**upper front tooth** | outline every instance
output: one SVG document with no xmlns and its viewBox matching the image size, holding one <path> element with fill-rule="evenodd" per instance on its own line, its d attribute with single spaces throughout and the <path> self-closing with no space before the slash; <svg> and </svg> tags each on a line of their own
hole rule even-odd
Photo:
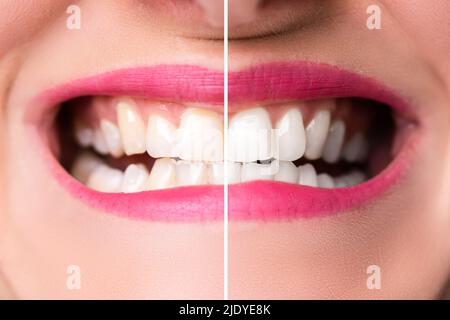
<svg viewBox="0 0 450 320">
<path fill-rule="evenodd" d="M 366 137 L 362 133 L 358 132 L 348 141 L 344 147 L 343 152 L 343 156 L 346 161 L 350 162 L 363 161 L 367 157 L 368 151 L 368 143 Z"/>
<path fill-rule="evenodd" d="M 161 116 L 157 115 L 151 115 L 148 120 L 147 131 L 146 145 L 147 151 L 149 155 L 155 158 L 166 157 L 175 157 L 174 150 L 175 143 L 176 139 L 176 127 L 173 123 Z"/>
<path fill-rule="evenodd" d="M 280 161 L 279 163 L 279 167 L 278 171 L 275 175 L 274 180 L 277 181 L 291 183 L 298 183 L 299 176 L 299 172 L 298 168 L 293 164 L 295 163 L 284 161 Z"/>
<path fill-rule="evenodd" d="M 223 161 L 223 123 L 217 113 L 211 111 L 194 108 L 189 108 L 181 116 L 180 126 L 178 130 L 177 150 L 176 152 L 179 158 L 186 160 L 197 161 L 210 161 L 214 162 Z"/>
<path fill-rule="evenodd" d="M 155 161 L 145 186 L 145 190 L 153 190 L 171 188 L 176 185 L 176 175 L 175 160 L 168 158 L 163 158 L 155 160 Z"/>
<path fill-rule="evenodd" d="M 122 183 L 123 175 L 122 171 L 115 169 L 111 168 L 106 165 L 100 165 L 91 173 L 87 181 L 86 185 L 91 188 L 98 191 L 103 192 L 119 192 Z"/>
<path fill-rule="evenodd" d="M 145 125 L 141 117 L 135 107 L 134 102 L 130 99 L 123 99 L 118 102 L 117 107 L 117 113 L 118 123 L 122 139 L 124 149 L 126 154 L 129 155 L 143 153 L 146 151 L 145 134 Z"/>
<path fill-rule="evenodd" d="M 338 161 L 340 156 L 345 134 L 345 123 L 341 120 L 337 120 L 331 125 L 326 143 L 323 152 L 323 158 L 326 162 L 330 163 L 334 163 Z"/>
<path fill-rule="evenodd" d="M 104 137 L 110 153 L 115 157 L 119 157 L 123 155 L 123 151 L 122 142 L 121 140 L 119 128 L 113 123 L 107 120 L 103 119 L 102 119 L 100 124 Z"/>
<path fill-rule="evenodd" d="M 317 187 L 318 183 L 317 180 L 317 176 L 316 172 L 314 168 L 311 164 L 306 164 L 299 167 L 299 184 L 307 186 L 316 187 Z"/>
<path fill-rule="evenodd" d="M 229 146 L 229 160 L 237 162 L 252 162 L 258 160 L 266 160 L 271 158 L 271 144 L 272 134 L 271 121 L 268 112 L 262 108 L 254 108 L 237 113 L 231 120 L 229 127 L 229 138 L 228 142 Z"/>
<path fill-rule="evenodd" d="M 121 186 L 120 191 L 126 193 L 139 192 L 144 190 L 144 186 L 149 176 L 148 171 L 144 165 L 140 164 L 130 164 L 126 169 L 123 176 L 123 180 Z"/>
<path fill-rule="evenodd" d="M 195 163 L 184 161 L 178 161 L 176 164 L 176 172 L 177 184 L 178 186 L 195 185 L 200 185 L 207 184 L 208 180 L 208 172 L 206 163 L 200 162 L 193 162 Z"/>
<path fill-rule="evenodd" d="M 96 151 L 101 154 L 104 155 L 108 154 L 109 150 L 106 140 L 106 139 L 101 129 L 100 128 L 96 128 L 94 134 L 94 142 L 93 146 Z"/>
<path fill-rule="evenodd" d="M 91 146 L 94 142 L 94 130 L 85 124 L 80 121 L 75 121 L 75 137 L 80 146 L 86 147 Z"/>
<path fill-rule="evenodd" d="M 313 118 L 306 128 L 306 148 L 305 155 L 307 159 L 313 160 L 318 159 L 322 156 L 322 151 L 326 141 L 330 123 L 330 110 L 321 110 L 316 112 Z"/>
<path fill-rule="evenodd" d="M 274 176 L 274 175 L 270 173 L 271 171 L 270 164 L 247 163 L 242 164 L 241 175 L 241 182 L 244 182 L 256 180 L 273 180 Z"/>
<path fill-rule="evenodd" d="M 279 157 L 274 157 L 284 161 L 293 161 L 302 157 L 305 151 L 305 131 L 301 112 L 297 109 L 291 109 L 276 123 L 277 135 L 278 139 Z"/>
</svg>

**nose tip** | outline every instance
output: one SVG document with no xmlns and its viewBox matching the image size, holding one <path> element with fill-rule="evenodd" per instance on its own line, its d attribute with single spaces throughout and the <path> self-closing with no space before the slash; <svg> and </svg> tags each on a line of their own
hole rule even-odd
<svg viewBox="0 0 450 320">
<path fill-rule="evenodd" d="M 231 28 L 243 24 L 251 22 L 256 16 L 257 10 L 261 0 L 228 0 L 228 26 Z M 224 21 L 224 0 L 196 0 L 198 4 L 202 9 L 206 20 L 211 26 L 218 27 L 223 27 Z"/>
</svg>

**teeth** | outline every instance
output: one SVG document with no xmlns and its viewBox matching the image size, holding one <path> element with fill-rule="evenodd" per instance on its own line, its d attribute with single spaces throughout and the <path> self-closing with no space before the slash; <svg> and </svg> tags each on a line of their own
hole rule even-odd
<svg viewBox="0 0 450 320">
<path fill-rule="evenodd" d="M 231 184 L 236 184 L 241 182 L 241 177 L 242 165 L 239 163 L 232 162 L 228 162 L 228 183 Z"/>
<path fill-rule="evenodd" d="M 75 138 L 79 145 L 83 147 L 87 147 L 91 146 L 94 142 L 94 130 L 83 123 L 79 121 L 75 121 L 75 129 L 74 127 L 75 133 Z"/>
<path fill-rule="evenodd" d="M 349 162 L 354 162 L 363 161 L 367 157 L 368 151 L 368 144 L 367 140 L 362 133 L 356 133 L 346 144 L 344 147 L 343 154 L 344 159 Z"/>
<path fill-rule="evenodd" d="M 337 120 L 331 125 L 327 140 L 324 147 L 323 154 L 323 158 L 325 162 L 332 163 L 336 163 L 339 159 L 341 152 L 342 147 L 344 140 L 345 132 L 346 128 L 344 122 L 341 120 Z"/>
<path fill-rule="evenodd" d="M 311 160 L 315 160 L 320 158 L 326 141 L 329 128 L 330 120 L 330 111 L 326 110 L 321 110 L 316 112 L 313 118 L 306 128 L 306 149 L 305 153 L 305 157 Z"/>
<path fill-rule="evenodd" d="M 305 151 L 305 131 L 301 112 L 297 109 L 290 109 L 276 124 L 277 133 L 279 138 L 278 142 L 279 154 L 278 160 L 286 161 L 293 161 L 298 159 L 302 157 Z"/>
<path fill-rule="evenodd" d="M 126 155 L 130 155 L 143 153 L 146 151 L 145 134 L 146 129 L 143 121 L 139 114 L 135 108 L 134 103 L 131 99 L 123 99 L 118 102 L 117 107 L 117 117 L 124 148 Z"/>
<path fill-rule="evenodd" d="M 200 185 L 207 184 L 208 178 L 208 172 L 207 165 L 202 162 L 198 162 L 192 163 L 184 161 L 178 161 L 176 164 L 176 169 L 177 185 L 179 186 L 196 185 Z"/>
<path fill-rule="evenodd" d="M 273 180 L 274 176 L 270 174 L 267 173 L 270 172 L 270 165 L 266 164 L 250 163 L 245 163 L 242 165 L 241 174 L 241 182 L 244 182 L 256 180 Z"/>
<path fill-rule="evenodd" d="M 91 153 L 87 152 L 80 155 L 76 160 L 73 165 L 71 170 L 71 174 L 82 183 L 86 183 L 91 173 L 98 167 L 102 165 L 102 161 L 97 157 Z"/>
<path fill-rule="evenodd" d="M 122 183 L 120 189 L 121 192 L 128 193 L 139 192 L 144 190 L 144 187 L 149 175 L 148 171 L 144 165 L 140 164 L 130 164 L 126 169 L 124 173 Z"/>
<path fill-rule="evenodd" d="M 299 167 L 299 181 L 298 183 L 305 186 L 317 187 L 318 184 L 316 171 L 315 171 L 314 167 L 310 164 L 306 164 Z"/>
<path fill-rule="evenodd" d="M 116 125 L 111 122 L 107 120 L 102 119 L 100 124 L 103 135 L 105 139 L 105 141 L 110 153 L 115 157 L 119 157 L 123 155 L 123 150 L 121 138 L 119 129 Z"/>
<path fill-rule="evenodd" d="M 223 163 L 213 163 L 209 165 L 209 183 L 212 184 L 219 185 L 224 184 L 224 168 Z M 239 163 L 231 162 L 227 162 L 228 168 L 228 184 L 236 184 L 241 182 L 241 169 L 242 165 Z"/>
<path fill-rule="evenodd" d="M 229 160 L 236 162 L 251 162 L 259 160 L 266 160 L 271 158 L 271 144 L 272 134 L 271 121 L 268 112 L 262 108 L 254 108 L 237 113 L 231 120 L 229 127 Z"/>
<path fill-rule="evenodd" d="M 167 158 L 162 158 L 155 161 L 145 186 L 145 190 L 153 190 L 170 188 L 175 187 L 176 183 L 176 173 L 175 160 Z"/>
<path fill-rule="evenodd" d="M 157 115 L 153 115 L 148 118 L 147 132 L 146 145 L 147 151 L 150 156 L 155 158 L 168 157 L 174 157 L 178 155 L 175 155 L 173 150 L 175 145 L 176 137 L 176 128 L 174 124 L 163 117 Z"/>
<path fill-rule="evenodd" d="M 326 188 L 329 189 L 334 188 L 334 182 L 332 177 L 325 173 L 324 173 L 317 175 L 317 179 L 318 187 L 322 188 Z"/>
<path fill-rule="evenodd" d="M 87 181 L 86 185 L 92 189 L 102 192 L 120 192 L 120 187 L 122 183 L 123 177 L 123 173 L 119 170 L 111 168 L 106 165 L 101 165 L 94 169 L 94 170 L 90 175 Z"/>
<path fill-rule="evenodd" d="M 211 111 L 194 108 L 186 110 L 182 115 L 179 129 L 178 130 L 177 152 L 178 157 L 184 160 L 197 161 L 223 161 L 223 123 L 217 113 Z"/>
<path fill-rule="evenodd" d="M 279 167 L 278 171 L 275 175 L 274 180 L 282 182 L 293 183 L 298 183 L 299 175 L 299 171 L 297 167 L 291 162 L 280 161 L 279 163 Z"/>
<path fill-rule="evenodd" d="M 109 150 L 106 140 L 105 136 L 103 134 L 102 130 L 99 128 L 95 130 L 94 135 L 94 142 L 93 146 L 96 151 L 101 154 L 104 155 L 108 154 Z"/>
</svg>

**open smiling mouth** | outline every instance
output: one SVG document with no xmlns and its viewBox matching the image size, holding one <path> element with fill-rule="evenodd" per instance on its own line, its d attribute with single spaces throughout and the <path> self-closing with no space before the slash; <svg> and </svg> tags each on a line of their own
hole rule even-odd
<svg viewBox="0 0 450 320">
<path fill-rule="evenodd" d="M 360 205 L 375 198 L 394 184 L 406 169 L 416 126 L 410 111 L 402 99 L 374 81 L 327 65 L 301 62 L 261 65 L 229 75 L 229 94 L 228 157 L 224 163 L 223 145 L 222 74 L 188 66 L 170 66 L 125 70 L 78 81 L 45 93 L 36 101 L 43 106 L 31 118 L 42 144 L 55 165 L 51 167 L 60 182 L 79 198 L 106 211 L 137 218 L 164 220 L 213 220 L 222 217 L 224 165 L 228 171 L 230 219 L 269 219 L 305 217 L 334 213 Z"/>
</svg>

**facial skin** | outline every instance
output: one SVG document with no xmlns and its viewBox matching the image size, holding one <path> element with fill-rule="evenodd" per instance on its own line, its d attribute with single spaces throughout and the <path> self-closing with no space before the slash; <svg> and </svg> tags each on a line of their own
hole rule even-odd
<svg viewBox="0 0 450 320">
<path fill-rule="evenodd" d="M 2 162 L 0 166 L 0 297 L 12 298 L 223 298 L 223 223 L 162 223 L 135 221 L 104 214 L 72 197 L 52 178 L 37 149 L 30 144 L 23 118 L 28 100 L 50 86 L 88 75 L 122 67 L 180 63 L 197 65 L 220 71 L 223 64 L 223 32 L 219 16 L 221 0 L 205 6 L 205 0 L 195 4 L 185 1 L 56 1 L 4 1 L 0 13 L 0 119 Z M 264 4 L 255 0 L 244 8 L 236 8 L 238 1 L 230 0 L 229 65 L 232 72 L 262 62 L 293 60 L 308 60 L 324 62 L 375 78 L 408 98 L 420 121 L 415 155 L 407 173 L 389 192 L 357 209 L 324 218 L 283 222 L 230 222 L 229 286 L 230 298 L 280 298 L 293 299 L 360 298 L 439 298 L 446 283 L 450 265 L 450 211 L 447 193 L 450 188 L 450 131 L 450 43 L 448 39 L 450 4 L 443 0 L 435 0 L 432 7 L 423 1 L 376 1 L 382 11 L 382 30 L 368 30 L 366 8 L 375 1 L 268 1 Z M 67 7 L 75 3 L 82 9 L 82 28 L 70 32 L 66 27 Z M 71 264 L 81 267 L 82 290 L 70 290 L 66 287 L 67 269 Z M 382 290 L 368 290 L 366 270 L 371 264 L 381 267 Z M 235 17 L 233 12 L 249 12 Z"/>
</svg>

